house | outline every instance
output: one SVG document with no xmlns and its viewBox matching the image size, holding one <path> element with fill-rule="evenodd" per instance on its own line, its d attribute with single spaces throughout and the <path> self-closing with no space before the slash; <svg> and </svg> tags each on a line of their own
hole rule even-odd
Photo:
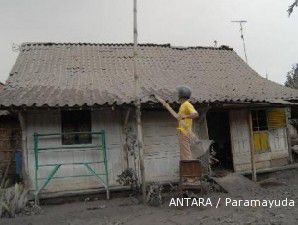
<svg viewBox="0 0 298 225">
<path fill-rule="evenodd" d="M 98 179 L 105 177 L 96 176 L 107 168 L 110 187 L 118 187 L 117 176 L 128 167 L 138 170 L 138 151 L 135 151 L 136 134 L 134 109 L 133 44 L 53 43 L 26 43 L 21 46 L 19 55 L 12 69 L 0 98 L 1 109 L 8 109 L 18 113 L 22 132 L 23 168 L 24 176 L 31 190 L 42 187 L 42 193 L 54 193 L 99 188 Z M 163 45 L 153 44 L 139 44 L 136 69 L 141 81 L 142 122 L 144 146 L 145 175 L 147 181 L 178 181 L 178 172 L 179 152 L 176 134 L 176 121 L 150 95 L 156 92 L 177 108 L 175 89 L 178 85 L 186 85 L 192 88 L 193 94 L 191 100 L 202 116 L 195 124 L 200 137 L 214 139 L 220 168 L 236 171 L 247 171 L 251 169 L 250 140 L 253 140 L 257 168 L 267 168 L 288 164 L 290 157 L 287 130 L 291 101 L 297 99 L 298 92 L 263 78 L 244 62 L 231 48 L 224 46 L 218 48 L 208 47 L 174 47 L 168 44 Z M 106 148 L 107 164 L 95 162 L 105 158 L 89 151 L 93 144 Z M 104 129 L 104 137 L 94 137 L 98 134 L 101 135 Z M 252 117 L 252 127 L 248 119 Z M 41 151 L 36 157 L 36 149 Z"/>
</svg>

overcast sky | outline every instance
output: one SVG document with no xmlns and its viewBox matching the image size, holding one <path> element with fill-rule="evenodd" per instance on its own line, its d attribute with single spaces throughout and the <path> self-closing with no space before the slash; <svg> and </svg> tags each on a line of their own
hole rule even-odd
<svg viewBox="0 0 298 225">
<path fill-rule="evenodd" d="M 244 29 L 246 41 L 249 65 L 265 78 L 267 72 L 271 80 L 281 83 L 285 81 L 286 72 L 290 70 L 291 65 L 298 62 L 298 7 L 289 19 L 286 12 L 288 5 L 294 0 L 138 0 L 138 18 L 139 42 L 164 43 L 180 46 L 213 46 L 215 39 L 219 45 L 229 45 L 242 57 L 244 57 L 238 24 L 234 24 L 229 21 L 233 20 L 244 19 L 248 21 Z M 12 51 L 12 43 L 19 44 L 23 42 L 106 42 L 132 42 L 132 0 L 0 0 L 0 81 L 5 82 L 18 53 Z"/>
</svg>

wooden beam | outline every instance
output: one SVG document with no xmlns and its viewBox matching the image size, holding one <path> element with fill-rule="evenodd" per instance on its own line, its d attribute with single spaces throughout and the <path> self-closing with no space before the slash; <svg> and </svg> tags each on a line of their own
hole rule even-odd
<svg viewBox="0 0 298 225">
<path fill-rule="evenodd" d="M 253 128 L 252 117 L 251 110 L 248 110 L 248 119 L 250 138 L 249 136 L 250 140 L 250 147 L 251 163 L 252 175 L 252 179 L 255 183 L 257 180 L 256 172 L 255 157 L 254 143 L 253 138 Z"/>
<path fill-rule="evenodd" d="M 27 131 L 26 116 L 27 116 L 26 112 L 24 112 L 20 111 L 18 114 L 18 118 L 20 123 L 21 131 L 21 136 L 22 154 L 22 174 L 25 181 L 26 183 L 27 181 L 27 179 L 25 179 L 29 173 L 28 158 L 29 158 L 27 146 L 27 134 L 26 129 Z"/>
<path fill-rule="evenodd" d="M 131 108 L 128 108 L 125 113 L 125 116 L 123 124 L 123 133 L 125 136 L 125 138 L 123 146 L 124 154 L 124 160 L 126 164 L 126 167 L 128 170 L 129 166 L 128 149 L 128 125 L 129 119 Z"/>
<path fill-rule="evenodd" d="M 298 167 L 298 163 L 293 163 L 295 164 L 288 165 L 277 167 L 268 168 L 260 169 L 257 170 L 257 174 L 268 173 L 280 171 L 284 170 L 297 169 Z M 252 173 L 247 171 L 248 172 L 240 172 L 240 174 L 245 175 L 249 175 Z"/>
<path fill-rule="evenodd" d="M 289 108 L 284 109 L 286 110 L 286 130 L 287 140 L 287 144 L 289 156 L 289 161 L 291 164 L 294 163 L 293 155 L 292 150 L 292 142 L 289 129 L 289 121 L 288 117 L 289 118 L 291 114 L 289 110 L 288 112 L 287 109 L 290 110 Z"/>
</svg>

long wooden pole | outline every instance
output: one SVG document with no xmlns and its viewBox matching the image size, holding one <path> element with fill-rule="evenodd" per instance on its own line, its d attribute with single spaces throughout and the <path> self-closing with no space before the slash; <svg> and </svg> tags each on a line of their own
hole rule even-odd
<svg viewBox="0 0 298 225">
<path fill-rule="evenodd" d="M 143 148 L 143 134 L 141 120 L 141 111 L 140 90 L 140 81 L 139 76 L 137 70 L 137 56 L 138 58 L 137 50 L 138 42 L 137 21 L 137 0 L 134 0 L 133 8 L 133 35 L 134 39 L 133 52 L 133 70 L 135 85 L 135 101 L 136 111 L 137 133 L 138 144 L 139 154 L 139 163 L 141 176 L 142 192 L 143 202 L 145 202 L 146 196 L 145 172 Z"/>
<path fill-rule="evenodd" d="M 255 152 L 254 147 L 253 134 L 253 130 L 252 115 L 250 110 L 248 110 L 248 120 L 250 135 L 249 134 L 250 142 L 250 146 L 251 162 L 252 175 L 252 179 L 255 183 L 257 180 L 256 170 L 255 159 Z"/>
</svg>

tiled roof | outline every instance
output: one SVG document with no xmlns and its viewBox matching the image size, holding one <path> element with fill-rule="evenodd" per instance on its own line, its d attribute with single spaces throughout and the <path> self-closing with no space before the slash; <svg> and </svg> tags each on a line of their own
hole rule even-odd
<svg viewBox="0 0 298 225">
<path fill-rule="evenodd" d="M 0 92 L 2 92 L 4 88 L 4 85 L 1 81 L 0 83 Z"/>
<path fill-rule="evenodd" d="M 5 110 L 0 110 L 0 117 L 3 116 L 5 116 L 9 114 L 9 112 Z M 0 83 L 0 94 L 2 92 L 4 88 L 4 85 L 1 81 Z"/>
<path fill-rule="evenodd" d="M 132 62 L 133 48 L 132 44 L 103 44 L 81 43 L 26 43 L 21 46 L 19 55 L 11 71 L 9 78 L 6 83 L 4 92 L 0 96 L 0 105 L 5 106 L 41 106 L 45 105 L 52 106 L 64 106 L 104 104 L 116 104 L 131 103 L 134 99 L 133 66 Z M 174 47 L 169 45 L 141 44 L 138 48 L 137 70 L 141 80 L 142 94 L 142 102 L 150 101 L 150 94 L 157 93 L 171 102 L 176 100 L 175 90 L 178 85 L 189 85 L 193 91 L 192 102 L 273 102 L 277 100 L 284 100 L 297 99 L 298 91 L 283 86 L 263 78 L 252 69 L 231 49 L 225 46 L 219 48 L 197 47 Z"/>
</svg>

